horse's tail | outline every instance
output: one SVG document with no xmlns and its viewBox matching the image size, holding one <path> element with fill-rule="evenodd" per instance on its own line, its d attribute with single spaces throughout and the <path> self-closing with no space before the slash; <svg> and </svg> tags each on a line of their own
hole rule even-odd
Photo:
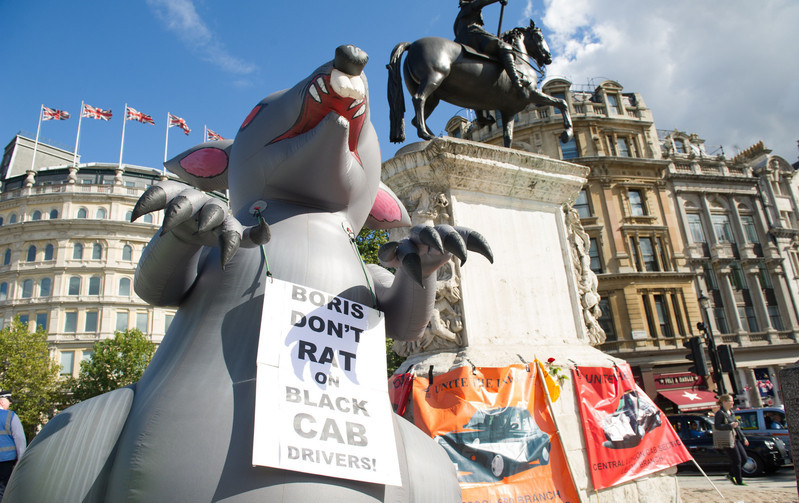
<svg viewBox="0 0 799 503">
<path fill-rule="evenodd" d="M 404 119 L 405 107 L 402 80 L 401 57 L 411 44 L 408 42 L 403 42 L 396 45 L 391 54 L 390 61 L 386 66 L 389 72 L 389 76 L 387 88 L 387 92 L 390 111 L 390 141 L 393 143 L 401 143 L 405 141 Z"/>
</svg>

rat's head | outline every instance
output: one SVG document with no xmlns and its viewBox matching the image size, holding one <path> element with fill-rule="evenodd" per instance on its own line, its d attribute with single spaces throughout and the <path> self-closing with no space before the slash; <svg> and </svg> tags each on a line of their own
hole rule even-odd
<svg viewBox="0 0 799 503">
<path fill-rule="evenodd" d="M 368 85 L 362 70 L 367 60 L 366 53 L 354 46 L 337 47 L 334 60 L 320 67 L 292 88 L 272 94 L 257 104 L 244 120 L 234 141 L 206 143 L 184 153 L 167 163 L 169 169 L 199 188 L 209 191 L 209 178 L 215 178 L 213 189 L 230 188 L 231 208 L 235 213 L 260 199 L 276 199 L 329 211 L 346 211 L 353 226 L 360 228 L 366 219 L 376 196 L 380 174 L 380 153 L 376 134 L 371 124 L 368 103 Z"/>
</svg>

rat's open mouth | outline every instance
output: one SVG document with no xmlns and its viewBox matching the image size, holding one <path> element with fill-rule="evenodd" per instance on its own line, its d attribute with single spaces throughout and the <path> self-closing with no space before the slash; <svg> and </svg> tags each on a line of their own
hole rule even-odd
<svg viewBox="0 0 799 503">
<path fill-rule="evenodd" d="M 350 152 L 361 162 L 357 149 L 359 137 L 365 120 L 367 103 L 365 98 L 343 97 L 333 90 L 330 74 L 319 74 L 310 81 L 305 91 L 305 97 L 300 115 L 292 127 L 287 131 L 270 142 L 270 144 L 306 133 L 316 126 L 332 111 L 348 121 L 350 125 L 348 144 Z"/>
</svg>

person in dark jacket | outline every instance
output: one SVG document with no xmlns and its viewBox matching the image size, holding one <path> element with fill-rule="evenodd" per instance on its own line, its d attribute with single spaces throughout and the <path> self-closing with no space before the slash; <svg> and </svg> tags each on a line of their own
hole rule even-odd
<svg viewBox="0 0 799 503">
<path fill-rule="evenodd" d="M 716 413 L 714 419 L 714 428 L 721 431 L 728 430 L 732 430 L 734 435 L 733 443 L 732 447 L 724 449 L 726 450 L 731 462 L 730 472 L 727 476 L 735 485 L 748 485 L 743 481 L 742 474 L 742 468 L 747 458 L 746 452 L 744 447 L 750 444 L 739 427 L 739 423 L 732 411 L 734 400 L 732 395 L 726 394 L 719 397 L 718 402 L 720 408 Z"/>
</svg>

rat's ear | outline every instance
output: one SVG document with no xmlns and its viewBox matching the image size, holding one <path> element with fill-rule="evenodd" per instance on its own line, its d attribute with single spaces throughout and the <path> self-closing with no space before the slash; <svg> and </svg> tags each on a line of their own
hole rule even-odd
<svg viewBox="0 0 799 503">
<path fill-rule="evenodd" d="M 380 183 L 375 201 L 365 224 L 367 228 L 372 230 L 387 229 L 398 227 L 409 227 L 411 224 L 411 220 L 404 205 L 388 186 L 381 182 Z"/>
<path fill-rule="evenodd" d="M 230 152 L 234 139 L 225 139 L 227 140 L 212 141 L 200 144 L 180 154 L 164 163 L 165 168 L 191 185 L 203 191 L 225 191 L 228 187 L 228 169 Z"/>
</svg>

